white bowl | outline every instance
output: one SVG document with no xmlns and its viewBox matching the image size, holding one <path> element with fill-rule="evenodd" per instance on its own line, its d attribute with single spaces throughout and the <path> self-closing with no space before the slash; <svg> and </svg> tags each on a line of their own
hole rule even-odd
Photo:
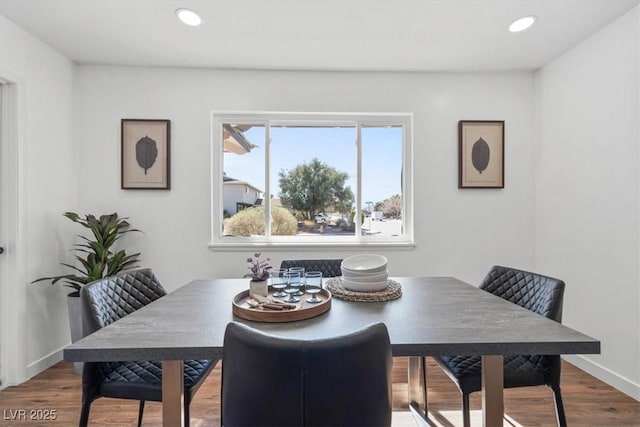
<svg viewBox="0 0 640 427">
<path fill-rule="evenodd" d="M 341 268 L 353 272 L 381 272 L 385 270 L 388 262 L 387 258 L 381 255 L 371 254 L 365 254 L 361 255 L 355 255 L 344 259 L 341 263 Z"/>
<path fill-rule="evenodd" d="M 376 282 L 366 282 L 364 283 L 351 281 L 342 277 L 342 284 L 344 288 L 352 291 L 361 292 L 372 292 L 384 290 L 388 286 L 388 282 L 387 280 Z"/>
<path fill-rule="evenodd" d="M 366 271 L 360 271 L 350 270 L 345 268 L 341 268 L 343 277 L 344 276 L 361 278 L 365 278 L 386 273 L 389 271 L 385 268 L 380 270 Z"/>
<path fill-rule="evenodd" d="M 351 269 L 344 267 L 340 267 L 344 275 L 344 273 L 361 276 L 365 276 L 373 274 L 378 274 L 382 273 L 387 270 L 387 266 L 385 265 L 373 269 L 361 270 L 355 269 Z"/>
<path fill-rule="evenodd" d="M 362 283 L 379 282 L 384 281 L 388 279 L 388 271 L 386 270 L 380 273 L 363 275 L 363 274 L 354 275 L 343 270 L 343 278 L 352 282 Z"/>
</svg>

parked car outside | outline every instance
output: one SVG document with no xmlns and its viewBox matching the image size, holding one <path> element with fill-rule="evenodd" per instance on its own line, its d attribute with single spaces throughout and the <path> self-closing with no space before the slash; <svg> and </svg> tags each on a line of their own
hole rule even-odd
<svg viewBox="0 0 640 427">
<path fill-rule="evenodd" d="M 321 213 L 317 213 L 314 218 L 316 222 L 326 222 L 328 218 L 325 214 Z"/>
</svg>

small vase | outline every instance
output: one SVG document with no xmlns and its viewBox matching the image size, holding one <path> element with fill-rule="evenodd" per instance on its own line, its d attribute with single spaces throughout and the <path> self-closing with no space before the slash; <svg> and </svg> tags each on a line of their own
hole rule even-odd
<svg viewBox="0 0 640 427">
<path fill-rule="evenodd" d="M 258 281 L 251 280 L 250 283 L 250 288 L 249 292 L 250 296 L 258 295 L 259 296 L 267 297 L 268 295 L 268 284 L 266 280 Z"/>
</svg>

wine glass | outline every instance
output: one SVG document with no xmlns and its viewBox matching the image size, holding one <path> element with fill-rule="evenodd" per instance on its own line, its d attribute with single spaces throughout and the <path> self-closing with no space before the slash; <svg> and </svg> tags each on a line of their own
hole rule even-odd
<svg viewBox="0 0 640 427">
<path fill-rule="evenodd" d="M 299 272 L 294 272 L 289 270 L 284 273 L 284 275 L 286 282 L 286 287 L 284 290 L 289 296 L 284 301 L 288 303 L 296 303 L 300 301 L 300 298 L 295 295 L 299 292 L 300 284 L 300 279 Z"/>
<path fill-rule="evenodd" d="M 271 287 L 278 291 L 271 296 L 278 298 L 283 298 L 288 295 L 283 290 L 288 286 L 285 274 L 288 271 L 285 269 L 272 269 L 270 274 L 271 282 Z"/>
<path fill-rule="evenodd" d="M 305 300 L 309 303 L 315 304 L 324 301 L 316 296 L 322 291 L 322 272 L 318 271 L 311 271 L 305 273 L 305 291 L 313 296 Z"/>
<path fill-rule="evenodd" d="M 304 286 L 305 271 L 305 267 L 290 267 L 289 270 L 290 272 L 294 272 L 298 273 L 298 279 L 297 283 L 298 289 L 296 293 L 295 294 L 296 296 L 300 296 L 304 294 L 300 289 Z"/>
</svg>

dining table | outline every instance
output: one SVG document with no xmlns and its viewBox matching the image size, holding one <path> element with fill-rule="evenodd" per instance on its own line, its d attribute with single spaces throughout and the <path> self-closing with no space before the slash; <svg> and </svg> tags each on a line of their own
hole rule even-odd
<svg viewBox="0 0 640 427">
<path fill-rule="evenodd" d="M 246 324 L 263 332 L 284 338 L 301 339 L 323 339 L 353 332 L 373 323 L 382 322 L 387 326 L 393 356 L 409 357 L 408 374 L 409 406 L 418 425 L 430 425 L 428 415 L 424 356 L 468 355 L 482 357 L 482 387 L 483 425 L 488 427 L 503 426 L 503 356 L 521 354 L 600 354 L 600 341 L 571 328 L 541 316 L 453 277 L 392 277 L 401 287 L 401 297 L 392 300 L 373 302 L 355 302 L 332 297 L 330 310 L 309 319 L 276 323 L 245 320 L 233 314 L 232 303 L 235 297 L 249 288 L 248 279 L 208 279 L 194 280 L 135 312 L 66 347 L 63 354 L 65 360 L 83 362 L 149 360 L 162 360 L 162 407 L 163 427 L 183 426 L 183 359 L 223 359 L 223 340 L 227 324 L 234 321 Z"/>
</svg>

